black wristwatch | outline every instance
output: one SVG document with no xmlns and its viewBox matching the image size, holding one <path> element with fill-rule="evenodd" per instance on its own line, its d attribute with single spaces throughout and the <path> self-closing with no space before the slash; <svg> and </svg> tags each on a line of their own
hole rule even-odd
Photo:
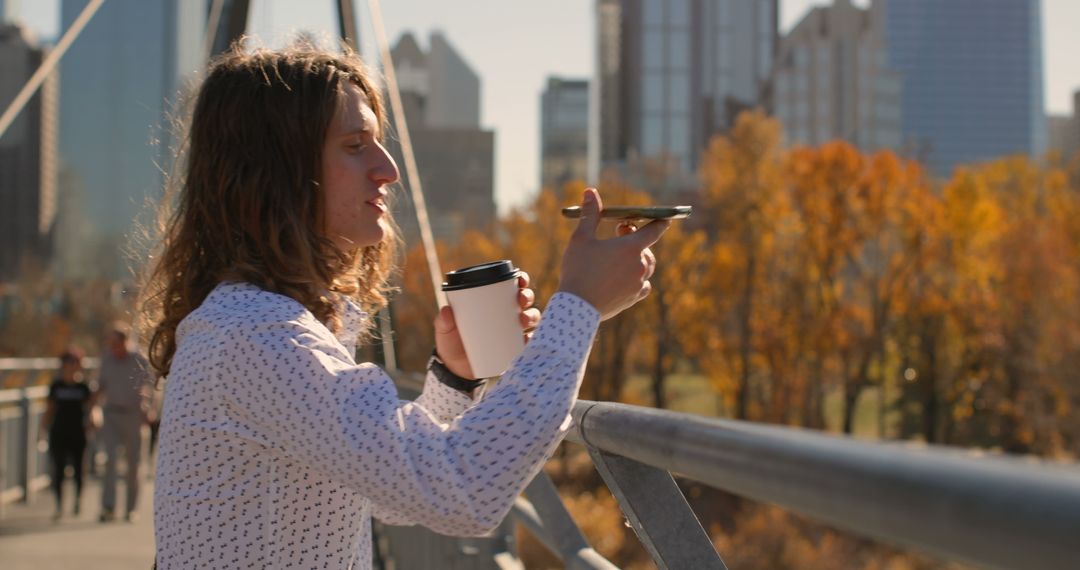
<svg viewBox="0 0 1080 570">
<path fill-rule="evenodd" d="M 450 371 L 439 357 L 437 353 L 437 349 L 433 349 L 432 354 L 428 363 L 428 370 L 432 372 L 436 379 L 445 385 L 456 390 L 470 394 L 476 389 L 482 386 L 486 383 L 486 379 L 479 379 L 475 380 L 467 379 L 457 375 Z"/>
</svg>

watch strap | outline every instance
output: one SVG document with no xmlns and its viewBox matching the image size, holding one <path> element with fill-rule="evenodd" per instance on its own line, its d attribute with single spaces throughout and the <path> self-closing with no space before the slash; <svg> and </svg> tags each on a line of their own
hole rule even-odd
<svg viewBox="0 0 1080 570">
<path fill-rule="evenodd" d="M 486 379 L 481 379 L 473 380 L 462 377 L 455 374 L 447 368 L 445 364 L 439 357 L 436 350 L 433 350 L 428 363 L 428 369 L 435 377 L 441 383 L 453 389 L 471 394 L 476 389 L 482 386 L 486 383 Z"/>
</svg>

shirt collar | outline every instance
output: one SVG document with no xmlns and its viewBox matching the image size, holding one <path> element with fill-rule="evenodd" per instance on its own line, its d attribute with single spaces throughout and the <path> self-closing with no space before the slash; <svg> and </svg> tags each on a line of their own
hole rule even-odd
<svg viewBox="0 0 1080 570">
<path fill-rule="evenodd" d="M 345 295 L 324 290 L 324 295 L 333 300 L 341 322 L 339 329 L 334 335 L 343 346 L 351 349 L 355 347 L 364 323 L 368 317 L 368 313 L 363 310 L 360 303 Z M 234 288 L 242 290 L 259 291 L 265 291 L 254 284 L 243 282 L 222 282 L 217 288 Z"/>
<path fill-rule="evenodd" d="M 341 326 L 334 336 L 346 347 L 351 348 L 356 346 L 360 331 L 363 327 L 364 323 L 368 317 L 368 313 L 363 310 L 358 302 L 351 298 L 340 294 L 333 294 L 336 299 L 337 304 L 336 306 L 341 319 Z"/>
</svg>

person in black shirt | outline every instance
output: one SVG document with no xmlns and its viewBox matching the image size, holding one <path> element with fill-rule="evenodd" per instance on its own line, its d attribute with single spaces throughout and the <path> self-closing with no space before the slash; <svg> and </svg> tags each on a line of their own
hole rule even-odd
<svg viewBox="0 0 1080 570">
<path fill-rule="evenodd" d="M 92 391 L 84 381 L 82 366 L 83 354 L 77 349 L 71 348 L 60 356 L 61 363 L 60 374 L 51 384 L 47 400 L 47 408 L 42 420 L 42 432 L 48 432 L 49 449 L 53 464 L 52 487 L 55 493 L 56 505 L 54 520 L 58 520 L 62 514 L 62 487 L 68 463 L 73 467 L 76 491 L 73 515 L 79 514 L 83 477 L 84 452 L 86 448 L 89 413 L 92 406 Z"/>
</svg>

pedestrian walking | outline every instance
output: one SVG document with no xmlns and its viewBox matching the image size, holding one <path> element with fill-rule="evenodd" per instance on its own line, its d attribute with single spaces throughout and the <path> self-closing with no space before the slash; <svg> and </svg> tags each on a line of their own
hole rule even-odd
<svg viewBox="0 0 1080 570">
<path fill-rule="evenodd" d="M 117 493 L 120 459 L 122 453 L 125 461 L 124 475 L 126 496 L 124 515 L 127 521 L 135 519 L 139 495 L 139 475 L 142 451 L 144 442 L 142 429 L 148 420 L 148 391 L 150 387 L 150 368 L 146 359 L 134 351 L 130 341 L 128 325 L 116 322 L 107 335 L 105 349 L 102 354 L 98 380 L 98 398 L 102 403 L 103 424 L 101 433 L 106 459 L 101 505 L 100 522 L 109 522 L 116 519 Z"/>
<path fill-rule="evenodd" d="M 42 418 L 40 434 L 48 434 L 48 447 L 52 465 L 52 477 L 51 486 L 54 493 L 56 505 L 53 520 L 59 520 L 63 513 L 63 486 L 68 465 L 72 468 L 75 490 L 72 514 L 78 516 L 80 512 L 83 483 L 83 473 L 87 436 L 90 427 L 90 410 L 93 404 L 93 392 L 85 381 L 82 364 L 84 355 L 78 348 L 69 348 L 60 357 L 60 368 L 49 388 L 46 411 Z"/>
</svg>

